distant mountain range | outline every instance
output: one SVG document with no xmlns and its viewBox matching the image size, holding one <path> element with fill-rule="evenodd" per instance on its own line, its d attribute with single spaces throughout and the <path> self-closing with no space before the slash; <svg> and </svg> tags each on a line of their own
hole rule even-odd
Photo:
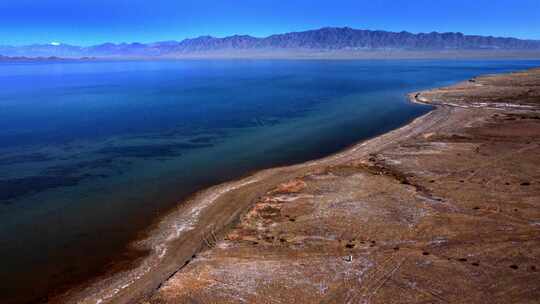
<svg viewBox="0 0 540 304">
<path fill-rule="evenodd" d="M 17 56 L 13 57 L 0 55 L 0 62 L 3 61 L 63 61 L 70 60 L 70 58 L 65 58 L 53 56 L 45 57 L 40 57 L 42 56 L 36 57 Z M 75 59 L 80 60 L 93 60 L 97 58 L 92 57 L 78 57 Z"/>
<path fill-rule="evenodd" d="M 44 57 L 54 56 L 59 57 L 174 57 L 191 54 L 199 54 L 217 52 L 241 52 L 260 51 L 269 52 L 306 51 L 310 52 L 315 51 L 334 52 L 345 51 L 349 52 L 372 51 L 458 51 L 462 50 L 471 51 L 540 51 L 540 41 L 486 36 L 466 35 L 459 33 L 423 33 L 415 34 L 403 31 L 399 32 L 360 30 L 347 27 L 339 28 L 327 27 L 321 29 L 272 35 L 264 38 L 259 38 L 246 35 L 237 35 L 221 38 L 206 36 L 178 41 L 168 41 L 144 44 L 140 43 L 107 43 L 86 47 L 57 43 L 22 46 L 0 46 L 0 55 L 9 56 Z"/>
</svg>

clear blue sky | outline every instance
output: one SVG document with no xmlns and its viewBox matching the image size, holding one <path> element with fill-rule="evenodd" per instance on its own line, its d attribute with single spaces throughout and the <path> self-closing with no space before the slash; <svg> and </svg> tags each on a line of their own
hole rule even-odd
<svg viewBox="0 0 540 304">
<path fill-rule="evenodd" d="M 145 42 L 182 39 L 207 34 L 219 37 L 238 33 L 260 36 L 291 31 L 298 31 L 328 26 L 349 26 L 355 28 L 419 32 L 442 31 L 458 31 L 468 34 L 475 34 L 540 39 L 540 0 L 323 0 L 223 0 L 219 1 L 203 0 L 0 0 L 0 44 L 14 44 L 45 43 L 56 41 L 73 44 L 87 45 L 105 42 Z"/>
</svg>

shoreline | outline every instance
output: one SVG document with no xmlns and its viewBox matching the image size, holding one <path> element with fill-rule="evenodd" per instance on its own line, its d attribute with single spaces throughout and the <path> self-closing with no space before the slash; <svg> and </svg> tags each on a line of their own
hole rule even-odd
<svg viewBox="0 0 540 304">
<path fill-rule="evenodd" d="M 361 158 L 398 145 L 415 137 L 436 129 L 453 118 L 453 114 L 468 108 L 457 105 L 439 104 L 421 100 L 418 92 L 409 93 L 410 102 L 431 105 L 433 109 L 399 128 L 355 144 L 341 151 L 320 159 L 298 164 L 261 170 L 239 179 L 211 187 L 193 194 L 164 216 L 156 220 L 156 224 L 143 233 L 146 237 L 132 244 L 135 248 L 148 249 L 151 253 L 134 269 L 114 274 L 104 280 L 100 279 L 88 286 L 59 297 L 51 302 L 106 304 L 104 303 L 134 303 L 142 299 L 147 299 L 202 251 L 213 246 L 250 208 L 261 196 L 283 183 L 316 170 Z"/>
<path fill-rule="evenodd" d="M 218 234 L 222 234 L 248 209 L 250 204 L 243 204 L 232 210 L 228 210 L 232 215 L 227 216 L 219 229 L 195 227 L 201 212 L 209 207 L 217 200 L 226 200 L 230 192 L 252 185 L 245 191 L 255 193 L 260 195 L 248 195 L 252 201 L 266 191 L 294 176 L 318 167 L 331 164 L 352 156 L 360 151 L 366 155 L 387 145 L 394 144 L 395 138 L 415 134 L 422 131 L 416 130 L 426 124 L 433 125 L 445 116 L 446 111 L 439 113 L 438 108 L 433 106 L 433 109 L 398 128 L 382 134 L 363 140 L 348 147 L 343 150 L 321 158 L 297 164 L 268 168 L 249 173 L 243 177 L 198 191 L 190 195 L 173 209 L 156 219 L 155 223 L 140 233 L 143 237 L 137 239 L 129 245 L 130 250 L 147 250 L 151 252 L 144 256 L 142 262 L 135 262 L 136 268 L 96 278 L 90 281 L 90 285 L 86 284 L 79 286 L 53 298 L 49 303 L 94 303 L 98 304 L 113 303 L 131 303 L 147 296 L 158 288 L 167 279 L 183 268 L 198 253 L 209 247 L 205 243 L 205 239 Z M 160 275 L 162 280 L 142 278 L 156 268 L 167 269 L 165 273 Z M 179 257 L 177 253 L 172 257 L 169 252 L 187 243 L 196 245 L 191 248 L 183 248 L 186 252 Z M 204 224 L 215 218 L 206 214 Z M 190 232 L 194 230 L 199 230 L 194 237 Z M 224 210 L 220 210 L 211 214 L 220 213 Z M 131 289 L 135 284 L 135 292 Z M 209 224 L 213 227 L 219 225 Z M 195 243 L 193 238 L 199 241 Z"/>
<path fill-rule="evenodd" d="M 156 304 L 196 302 L 245 303 L 392 303 L 396 302 L 419 303 L 506 303 L 510 302 L 533 303 L 540 297 L 539 281 L 540 241 L 537 237 L 540 220 L 540 156 L 537 152 L 540 146 L 540 68 L 506 74 L 481 76 L 447 87 L 412 93 L 412 101 L 434 103 L 437 109 L 406 126 L 366 142 L 351 153 L 296 176 L 268 191 L 254 203 L 223 238 L 219 238 L 178 273 L 169 278 L 146 302 Z"/>
</svg>

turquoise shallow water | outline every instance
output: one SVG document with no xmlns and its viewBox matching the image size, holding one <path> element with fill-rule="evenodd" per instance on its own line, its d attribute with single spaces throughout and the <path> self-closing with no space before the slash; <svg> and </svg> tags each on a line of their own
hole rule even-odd
<svg viewBox="0 0 540 304">
<path fill-rule="evenodd" d="M 428 111 L 429 107 L 408 103 L 405 94 L 410 91 L 445 85 L 481 74 L 504 72 L 540 65 L 538 61 L 349 61 L 206 60 L 208 61 L 16 63 L 0 63 L 0 262 L 0 303 L 33 301 L 62 286 L 86 279 L 107 268 L 113 256 L 118 256 L 141 229 L 147 227 L 157 216 L 194 191 L 264 168 L 315 159 L 338 151 L 356 142 L 391 130 Z"/>
</svg>

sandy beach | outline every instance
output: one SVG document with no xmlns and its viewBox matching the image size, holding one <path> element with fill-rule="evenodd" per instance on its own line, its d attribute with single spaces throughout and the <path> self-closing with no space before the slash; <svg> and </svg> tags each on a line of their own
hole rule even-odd
<svg viewBox="0 0 540 304">
<path fill-rule="evenodd" d="M 540 174 L 540 115 L 540 68 L 518 73 L 480 77 L 449 87 L 410 94 L 411 101 L 434 105 L 434 110 L 403 127 L 351 147 L 341 152 L 322 159 L 292 166 L 264 170 L 238 180 L 216 186 L 196 194 L 163 218 L 148 232 L 147 237 L 132 246 L 151 252 L 134 269 L 117 273 L 53 299 L 52 303 L 262 303 L 331 303 L 364 302 L 369 303 L 410 302 L 533 303 L 539 298 L 540 264 Z"/>
</svg>

